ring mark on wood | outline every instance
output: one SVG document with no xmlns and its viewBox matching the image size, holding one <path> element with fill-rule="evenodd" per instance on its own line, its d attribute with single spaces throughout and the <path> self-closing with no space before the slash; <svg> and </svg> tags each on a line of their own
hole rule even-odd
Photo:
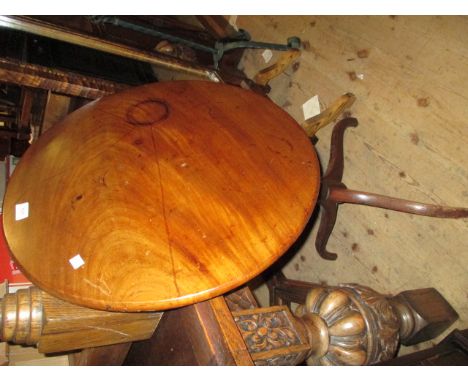
<svg viewBox="0 0 468 382">
<path fill-rule="evenodd" d="M 170 113 L 169 106 L 165 100 L 159 99 L 147 99 L 130 106 L 127 110 L 126 117 L 127 121 L 131 124 L 137 126 L 147 126 L 156 124 L 165 120 L 169 117 Z"/>
</svg>

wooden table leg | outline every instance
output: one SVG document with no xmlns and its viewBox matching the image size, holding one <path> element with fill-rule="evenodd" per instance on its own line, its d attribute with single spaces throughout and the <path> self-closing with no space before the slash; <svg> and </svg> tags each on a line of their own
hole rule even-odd
<svg viewBox="0 0 468 382">
<path fill-rule="evenodd" d="M 383 295 L 369 288 L 355 284 L 344 284 L 337 287 L 331 287 L 287 279 L 280 273 L 270 281 L 269 287 L 276 301 L 289 305 L 293 302 L 300 304 L 295 313 L 297 319 L 302 322 L 309 334 L 312 351 L 308 354 L 308 363 L 326 365 L 351 365 L 372 364 L 393 358 L 399 343 L 410 345 L 433 339 L 458 319 L 458 314 L 436 289 L 428 288 L 401 292 L 395 296 Z"/>
<path fill-rule="evenodd" d="M 335 223 L 339 204 L 344 203 L 349 203 L 382 208 L 402 212 L 426 216 L 442 218 L 464 218 L 468 217 L 468 208 L 450 207 L 429 204 L 365 192 L 348 189 L 342 181 L 344 166 L 344 160 L 343 145 L 344 133 L 348 127 L 355 127 L 359 124 L 356 118 L 345 118 L 337 123 L 334 127 L 331 140 L 331 150 L 329 162 L 324 177 L 323 175 L 319 202 L 320 202 L 322 214 L 315 244 L 316 250 L 322 258 L 329 260 L 336 260 L 337 254 L 327 251 L 326 247 Z"/>
<path fill-rule="evenodd" d="M 133 343 L 124 365 L 170 365 L 174 366 L 181 365 L 244 365 L 242 366 L 253 365 L 250 355 L 235 324 L 232 316 L 222 296 L 204 302 L 165 312 L 158 328 L 151 339 Z"/>
</svg>

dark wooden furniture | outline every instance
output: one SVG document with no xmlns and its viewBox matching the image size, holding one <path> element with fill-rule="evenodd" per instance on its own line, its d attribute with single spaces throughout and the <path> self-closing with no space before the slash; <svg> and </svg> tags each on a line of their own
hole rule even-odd
<svg viewBox="0 0 468 382">
<path fill-rule="evenodd" d="M 179 75 L 196 77 L 218 82 L 226 82 L 249 88 L 264 94 L 269 90 L 268 86 L 258 85 L 236 69 L 244 49 L 237 49 L 227 52 L 221 60 L 219 70 L 212 69 L 212 57 L 205 52 L 195 51 L 191 48 L 112 25 L 97 23 L 87 16 L 0 16 L 0 121 L 0 158 L 9 155 L 22 156 L 31 141 L 35 141 L 49 125 L 50 118 L 56 105 L 53 94 L 71 97 L 69 113 L 92 100 L 128 87 L 157 81 L 161 70 Z M 130 16 L 124 18 L 136 24 L 161 30 L 167 33 L 211 46 L 218 40 L 233 38 L 237 33 L 222 16 L 199 16 L 202 25 L 197 26 L 182 21 L 175 17 L 153 16 Z M 158 67 L 156 75 L 150 63 Z"/>
<path fill-rule="evenodd" d="M 269 284 L 273 306 L 260 308 L 249 294 L 247 287 L 221 298 L 166 312 L 156 332 L 150 339 L 133 343 L 124 364 L 129 365 L 247 365 L 252 363 L 256 365 L 297 365 L 305 362 L 310 365 L 369 365 L 392 359 L 396 354 L 398 345 L 426 341 L 438 335 L 457 319 L 458 315 L 438 292 L 432 288 L 402 292 L 395 296 L 385 296 L 369 288 L 354 284 L 342 285 L 338 287 L 326 286 L 286 279 L 281 273 L 270 279 Z M 293 314 L 289 306 L 292 302 L 299 304 Z M 233 300 L 242 302 L 232 305 Z M 243 342 L 239 341 L 239 332 Z M 231 309 L 229 314 L 226 305 Z"/>
<path fill-rule="evenodd" d="M 160 312 L 136 313 L 114 312 L 99 311 L 68 303 L 52 296 L 36 287 L 19 290 L 15 293 L 8 293 L 1 299 L 0 320 L 0 337 L 1 341 L 24 345 L 35 345 L 41 353 L 55 353 L 106 346 L 106 345 L 125 344 L 133 341 L 147 339 L 152 335 L 157 326 L 162 315 Z M 91 358 L 91 353 L 96 356 L 97 350 L 88 350 L 84 353 L 87 358 Z M 115 353 L 118 348 L 113 348 L 111 353 Z"/>
<path fill-rule="evenodd" d="M 463 330 L 454 330 L 443 340 L 438 344 L 432 348 L 420 351 L 377 364 L 377 366 L 468 366 L 468 329 Z"/>
<path fill-rule="evenodd" d="M 159 328 L 150 339 L 133 343 L 123 365 L 153 366 L 158 365 L 173 365 L 235 366 L 246 366 L 253 365 L 251 355 L 238 330 L 224 297 L 219 297 L 211 300 L 165 312 L 161 321 Z"/>
<path fill-rule="evenodd" d="M 123 313 L 99 311 L 70 304 L 55 298 L 35 288 L 6 295 L 0 302 L 0 339 L 26 345 L 38 345 L 40 352 L 59 352 L 81 349 L 70 354 L 70 365 L 295 365 L 305 363 L 312 365 L 368 365 L 391 360 L 395 355 L 399 344 L 414 344 L 434 338 L 454 322 L 459 316 L 435 289 L 431 288 L 402 292 L 395 296 L 386 296 L 366 287 L 350 284 L 333 287 L 286 279 L 281 273 L 269 280 L 272 306 L 261 309 L 247 286 L 223 296 L 165 312 Z M 299 304 L 293 313 L 290 306 L 292 302 Z"/>
<path fill-rule="evenodd" d="M 0 129 L 0 157 L 11 154 L 20 158 L 31 142 L 35 141 L 49 125 L 50 117 L 54 114 L 56 95 L 63 99 L 69 99 L 69 112 L 90 101 L 126 88 L 132 86 L 157 81 L 150 64 L 139 62 L 48 38 L 12 29 L 0 27 L 0 121 L 4 124 Z"/>
<path fill-rule="evenodd" d="M 121 30 L 112 26 L 108 27 L 94 24 L 88 17 L 80 16 L 0 16 L 0 27 L 21 31 L 67 43 L 75 46 L 87 48 L 136 61 L 157 65 L 165 68 L 195 75 L 206 79 L 210 77 L 211 71 L 206 67 L 197 63 L 188 62 L 176 57 L 172 57 L 154 50 L 157 44 L 154 38 L 148 40 L 144 35 L 127 30 Z"/>
<path fill-rule="evenodd" d="M 300 305 L 294 311 L 297 316 L 310 320 L 312 315 L 316 336 L 321 338 L 322 344 L 313 356 L 309 356 L 308 363 L 326 365 L 369 365 L 391 359 L 395 356 L 399 344 L 410 345 L 426 341 L 436 337 L 451 325 L 458 319 L 458 315 L 438 291 L 432 288 L 404 291 L 394 296 L 383 295 L 367 287 L 356 284 L 342 284 L 337 287 L 327 286 L 306 282 L 286 279 L 282 273 L 276 273 L 269 280 L 270 304 L 291 306 L 292 302 Z"/>
<path fill-rule="evenodd" d="M 221 60 L 218 70 L 213 68 L 213 58 L 209 53 L 189 48 L 185 46 L 129 29 L 121 28 L 115 25 L 100 23 L 88 16 L 0 16 L 0 27 L 21 31 L 67 43 L 77 47 L 89 48 L 98 51 L 132 60 L 151 64 L 165 70 L 174 71 L 180 74 L 217 82 L 224 82 L 248 88 L 262 94 L 268 93 L 269 89 L 267 85 L 259 84 L 249 79 L 240 71 L 236 68 L 242 54 L 242 49 L 236 49 L 225 54 Z M 199 16 L 200 25 L 182 21 L 178 17 L 162 16 L 126 16 L 121 18 L 149 29 L 154 28 L 165 33 L 190 40 L 203 45 L 214 46 L 218 40 L 234 39 L 238 33 L 222 16 Z"/>
</svg>

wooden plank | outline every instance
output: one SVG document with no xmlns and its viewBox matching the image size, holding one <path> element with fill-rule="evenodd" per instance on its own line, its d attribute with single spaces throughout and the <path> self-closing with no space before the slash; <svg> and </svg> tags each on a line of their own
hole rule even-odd
<svg viewBox="0 0 468 382">
<path fill-rule="evenodd" d="M 9 347 L 8 343 L 4 342 L 0 342 L 0 366 L 3 366 L 8 365 L 9 361 Z"/>
<path fill-rule="evenodd" d="M 8 365 L 9 361 L 9 346 L 7 342 L 0 342 L 0 366 L 4 365 Z M 4 295 L 8 293 L 8 282 L 7 280 L 0 282 L 0 298 L 3 298 Z"/>
<path fill-rule="evenodd" d="M 222 39 L 231 37 L 237 33 L 235 29 L 228 21 L 224 16 L 219 16 L 200 15 L 196 17 L 198 20 L 205 28 L 209 33 L 217 39 Z"/>
<path fill-rule="evenodd" d="M 69 360 L 70 366 L 119 366 L 123 363 L 132 343 L 120 343 L 122 344 L 117 344 L 99 347 L 88 348 L 76 353 L 69 354 Z"/>
<path fill-rule="evenodd" d="M 0 58 L 0 81 L 27 87 L 43 89 L 71 96 L 76 96 L 91 99 L 96 99 L 108 94 L 111 94 L 128 87 L 128 85 L 120 84 L 96 78 L 63 71 L 56 69 L 52 69 L 37 65 L 29 64 L 6 58 Z"/>
<path fill-rule="evenodd" d="M 20 108 L 20 112 L 18 120 L 18 127 L 21 129 L 29 128 L 31 116 L 31 112 L 33 104 L 33 100 L 34 94 L 32 89 L 24 88 L 22 90 L 20 105 L 21 104 Z"/>
<path fill-rule="evenodd" d="M 223 296 L 210 300 L 210 304 L 214 312 L 216 318 L 219 323 L 221 323 L 220 327 L 224 338 L 237 366 L 247 366 L 252 365 L 252 359 L 235 323 L 232 315 Z"/>
<path fill-rule="evenodd" d="M 299 122 L 303 122 L 302 104 L 314 95 L 318 95 L 323 109 L 341 94 L 351 92 L 356 95 L 356 102 L 349 111 L 361 124 L 346 133 L 344 182 L 348 187 L 429 203 L 468 207 L 467 119 L 468 45 L 463 37 L 468 33 L 468 25 L 465 17 L 387 17 L 322 17 L 240 16 L 237 21 L 238 26 L 249 31 L 255 40 L 280 41 L 291 35 L 299 35 L 304 43 L 299 66 L 272 81 L 270 96 Z M 332 285 L 344 282 L 357 282 L 387 293 L 397 293 L 402 290 L 436 287 L 461 316 L 452 327 L 465 328 L 468 324 L 468 278 L 468 240 L 466 220 L 446 220 L 415 216 L 363 206 L 342 205 L 328 248 L 339 254 L 338 261 L 330 262 L 319 258 L 314 248 L 317 224 L 304 235 L 305 243 L 283 270 L 287 277 Z M 323 165 L 328 162 L 331 129 L 325 128 L 317 134 L 319 141 L 316 146 Z M 247 52 L 243 63 L 249 73 L 255 73 L 265 65 L 259 52 Z M 438 342 L 447 332 L 420 347 L 426 347 Z M 403 347 L 401 354 L 417 349 Z"/>
<path fill-rule="evenodd" d="M 65 95 L 53 93 L 49 91 L 47 98 L 41 130 L 41 134 L 42 134 L 51 128 L 57 123 L 69 114 L 69 110 L 71 101 L 70 97 Z"/>
<path fill-rule="evenodd" d="M 68 355 L 48 355 L 40 353 L 37 348 L 33 347 L 18 345 L 10 345 L 10 359 L 9 366 L 68 366 L 69 362 Z"/>
<path fill-rule="evenodd" d="M 39 341 L 38 348 L 39 352 L 44 353 L 54 353 L 87 348 L 124 343 L 143 340 L 147 339 L 155 330 L 157 324 L 146 320 L 135 320 L 126 322 L 114 323 L 108 326 L 106 324 L 88 325 L 83 325 L 84 330 L 70 331 L 65 331 L 60 333 L 44 334 Z"/>
<path fill-rule="evenodd" d="M 0 340 L 25 345 L 36 345 L 41 353 L 53 353 L 141 340 L 150 338 L 157 326 L 162 315 L 160 312 L 134 313 L 100 311 L 73 305 L 53 297 L 34 287 L 20 290 L 13 294 L 6 294 L 0 301 L 0 307 L 2 312 L 0 324 Z"/>
</svg>

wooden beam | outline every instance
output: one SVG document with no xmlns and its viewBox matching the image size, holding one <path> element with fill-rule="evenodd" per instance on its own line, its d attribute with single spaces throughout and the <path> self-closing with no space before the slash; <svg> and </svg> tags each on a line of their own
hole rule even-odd
<svg viewBox="0 0 468 382">
<path fill-rule="evenodd" d="M 222 82 L 216 71 L 202 66 L 193 64 L 155 52 L 147 51 L 108 41 L 74 31 L 49 23 L 28 17 L 20 16 L 0 16 L 0 26 L 35 34 L 45 37 L 85 47 L 152 64 L 174 70 L 194 75 L 217 82 Z"/>
<path fill-rule="evenodd" d="M 7 292 L 0 301 L 0 341 L 10 342 L 25 345 L 36 345 L 40 353 L 52 353 L 124 343 L 149 339 L 153 334 L 163 313 L 157 312 L 130 313 L 105 311 L 90 309 L 68 303 L 56 298 L 37 288 L 31 287 L 19 290 L 14 294 Z"/>
<path fill-rule="evenodd" d="M 105 95 L 114 93 L 129 86 L 88 76 L 81 75 L 31 64 L 22 63 L 18 61 L 5 58 L 0 58 L 0 81 L 33 88 L 37 88 L 51 91 L 71 96 L 76 96 L 91 99 L 99 98 Z"/>
</svg>

